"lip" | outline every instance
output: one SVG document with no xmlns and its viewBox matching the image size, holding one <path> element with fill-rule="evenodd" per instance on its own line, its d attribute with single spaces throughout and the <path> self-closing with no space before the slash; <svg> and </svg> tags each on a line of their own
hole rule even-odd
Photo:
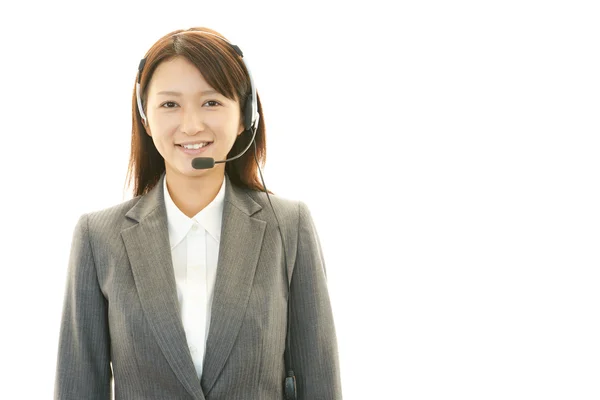
<svg viewBox="0 0 600 400">
<path fill-rule="evenodd" d="M 213 143 L 211 143 L 206 146 L 202 147 L 198 149 L 186 149 L 180 145 L 175 145 L 179 150 L 186 154 L 191 155 L 195 155 L 200 154 L 204 152 L 212 147 Z"/>
</svg>

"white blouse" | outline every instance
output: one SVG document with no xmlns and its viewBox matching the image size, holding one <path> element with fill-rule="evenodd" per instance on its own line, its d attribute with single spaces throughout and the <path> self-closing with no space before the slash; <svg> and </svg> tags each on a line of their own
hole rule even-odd
<svg viewBox="0 0 600 400">
<path fill-rule="evenodd" d="M 187 217 L 174 203 L 168 191 L 165 176 L 164 183 L 164 196 L 168 222 L 169 237 L 182 323 L 185 331 L 190 352 L 198 377 L 201 378 L 206 343 L 210 322 L 212 300 L 217 268 L 226 180 L 222 184 L 220 190 L 214 200 L 192 218 Z"/>
</svg>

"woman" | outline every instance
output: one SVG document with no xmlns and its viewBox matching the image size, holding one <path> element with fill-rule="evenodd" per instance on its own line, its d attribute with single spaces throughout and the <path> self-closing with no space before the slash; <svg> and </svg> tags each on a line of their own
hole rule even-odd
<svg viewBox="0 0 600 400">
<path fill-rule="evenodd" d="M 319 239 L 306 204 L 271 196 L 257 177 L 257 166 L 264 163 L 266 152 L 265 128 L 262 108 L 241 50 L 211 29 L 197 28 L 172 32 L 157 41 L 140 64 L 134 92 L 132 142 L 128 179 L 134 183 L 135 198 L 105 210 L 82 215 L 74 231 L 58 351 L 55 399 L 110 399 L 112 377 L 116 399 L 236 399 L 283 399 L 297 394 L 298 399 L 342 399 L 337 344 Z"/>
</svg>

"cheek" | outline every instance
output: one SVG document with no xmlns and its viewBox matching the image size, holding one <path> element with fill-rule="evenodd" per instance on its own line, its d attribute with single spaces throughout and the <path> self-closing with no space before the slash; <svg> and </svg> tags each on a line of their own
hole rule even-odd
<svg viewBox="0 0 600 400">
<path fill-rule="evenodd" d="M 228 132 L 232 132 L 232 135 L 234 135 L 234 141 L 239 135 L 240 131 L 244 131 L 244 121 L 240 114 L 236 113 L 233 115 L 231 115 L 228 121 Z"/>
<path fill-rule="evenodd" d="M 171 141 L 177 130 L 177 125 L 171 121 L 167 121 L 163 120 L 157 121 L 156 120 L 151 122 L 150 126 L 153 139 L 157 142 Z"/>
<path fill-rule="evenodd" d="M 215 134 L 219 137 L 221 141 L 225 143 L 232 144 L 237 139 L 237 135 L 239 127 L 238 121 L 232 117 L 227 115 L 223 115 L 218 118 L 215 118 L 212 122 L 212 124 L 207 124 L 207 129 L 212 129 Z"/>
</svg>

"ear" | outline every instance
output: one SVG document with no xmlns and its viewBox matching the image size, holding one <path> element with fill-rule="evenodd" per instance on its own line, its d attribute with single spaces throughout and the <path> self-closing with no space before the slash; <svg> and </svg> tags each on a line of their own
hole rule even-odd
<svg viewBox="0 0 600 400">
<path fill-rule="evenodd" d="M 152 137 L 152 135 L 148 124 L 142 119 L 142 123 L 145 129 L 147 134 L 151 137 Z"/>
<path fill-rule="evenodd" d="M 244 125 L 243 120 L 242 120 L 239 125 L 238 129 L 238 133 L 237 136 L 241 135 L 244 131 L 245 129 Z"/>
</svg>

